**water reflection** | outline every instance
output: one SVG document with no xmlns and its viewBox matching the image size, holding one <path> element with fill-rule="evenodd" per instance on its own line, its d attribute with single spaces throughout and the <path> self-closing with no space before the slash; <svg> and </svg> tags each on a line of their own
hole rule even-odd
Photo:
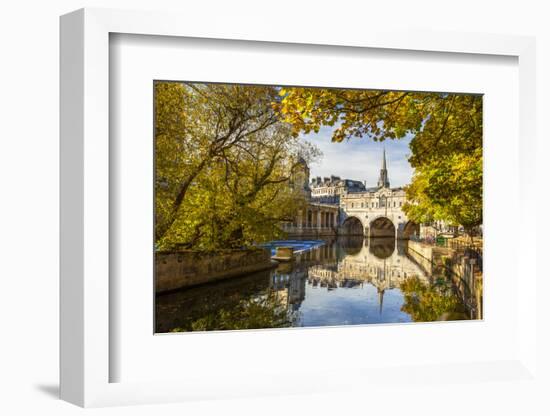
<svg viewBox="0 0 550 416">
<path fill-rule="evenodd" d="M 437 319 L 447 312 L 455 313 L 459 306 L 449 286 L 439 281 L 435 284 L 433 279 L 414 261 L 406 255 L 406 241 L 396 241 L 392 238 L 375 238 L 365 241 L 361 236 L 332 240 L 312 250 L 299 254 L 293 263 L 280 263 L 276 269 L 239 278 L 159 296 L 156 301 L 156 332 L 240 329 L 340 325 L 400 322 Z"/>
</svg>

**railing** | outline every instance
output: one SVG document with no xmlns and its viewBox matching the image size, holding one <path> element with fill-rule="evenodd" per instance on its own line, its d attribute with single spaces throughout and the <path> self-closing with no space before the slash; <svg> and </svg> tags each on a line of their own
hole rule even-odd
<svg viewBox="0 0 550 416">
<path fill-rule="evenodd" d="M 481 271 L 483 271 L 483 244 L 479 241 L 467 241 L 461 238 L 451 238 L 428 236 L 422 238 L 414 235 L 409 237 L 411 240 L 433 246 L 453 249 L 453 250 L 464 253 L 468 257 L 476 260 L 476 263 Z"/>
<path fill-rule="evenodd" d="M 285 232 L 314 231 L 329 231 L 331 230 L 333 231 L 337 228 L 334 226 L 303 226 L 301 227 L 289 225 L 283 225 L 282 228 Z"/>
</svg>

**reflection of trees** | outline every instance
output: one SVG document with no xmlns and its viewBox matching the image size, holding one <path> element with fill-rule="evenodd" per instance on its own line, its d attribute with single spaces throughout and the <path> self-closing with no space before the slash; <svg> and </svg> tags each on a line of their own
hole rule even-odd
<svg viewBox="0 0 550 416">
<path fill-rule="evenodd" d="M 159 296 L 156 301 L 156 332 L 175 332 L 271 328 L 290 327 L 299 317 L 298 310 L 305 296 L 305 284 L 307 277 L 307 265 L 299 262 L 280 263 L 275 272 L 269 271 L 262 272 L 236 279 L 232 279 Z"/>
<path fill-rule="evenodd" d="M 400 288 L 404 296 L 404 303 L 401 310 L 409 314 L 415 322 L 423 322 L 443 320 L 454 320 L 467 319 L 463 307 L 447 282 L 440 280 L 435 285 L 430 285 L 422 282 L 417 277 L 413 277 L 406 280 L 400 284 Z"/>
<path fill-rule="evenodd" d="M 172 329 L 172 332 L 219 330 L 229 330 L 250 329 L 273 328 L 287 327 L 291 326 L 291 321 L 285 307 L 281 304 L 276 292 L 266 292 L 268 293 L 256 298 L 251 298 L 242 300 L 228 308 L 224 308 L 211 311 L 197 319 L 189 322 L 186 328 L 179 327 Z"/>
<path fill-rule="evenodd" d="M 157 332 L 168 332 L 175 328 L 188 331 L 192 330 L 192 322 L 208 315 L 213 315 L 218 310 L 228 310 L 239 304 L 242 300 L 255 299 L 268 290 L 270 281 L 270 272 L 266 271 L 234 279 L 230 279 L 162 295 L 156 297 L 156 309 L 155 324 Z"/>
</svg>

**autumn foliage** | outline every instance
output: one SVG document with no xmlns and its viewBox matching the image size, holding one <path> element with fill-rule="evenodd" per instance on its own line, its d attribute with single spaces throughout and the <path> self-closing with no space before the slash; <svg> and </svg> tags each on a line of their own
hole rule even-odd
<svg viewBox="0 0 550 416">
<path fill-rule="evenodd" d="M 317 153 L 311 146 L 307 146 L 291 134 L 290 125 L 282 122 L 272 105 L 279 95 L 274 87 L 170 82 L 156 82 L 155 87 L 155 222 L 156 245 L 158 249 L 185 248 L 200 250 L 229 249 L 249 246 L 256 242 L 282 237 L 279 225 L 282 221 L 291 221 L 297 211 L 306 202 L 303 193 L 289 185 L 298 156 L 313 159 Z"/>
<path fill-rule="evenodd" d="M 408 201 L 404 209 L 410 219 L 418 223 L 443 220 L 453 225 L 462 225 L 468 232 L 482 223 L 483 166 L 482 147 L 482 96 L 465 94 L 333 89 L 321 88 L 284 88 L 279 91 L 282 100 L 275 105 L 282 118 L 293 126 L 293 134 L 316 132 L 323 126 L 333 126 L 333 142 L 360 138 L 377 141 L 401 139 L 407 135 L 412 135 L 409 161 L 414 170 L 413 182 L 406 188 Z"/>
<path fill-rule="evenodd" d="M 155 82 L 155 235 L 157 250 L 178 247 L 202 250 L 243 247 L 282 236 L 280 222 L 292 221 L 297 211 L 307 203 L 300 186 L 292 186 L 298 159 L 302 158 L 309 163 L 319 157 L 319 151 L 301 139 L 302 134 L 319 131 L 322 126 L 332 126 L 334 143 L 346 140 L 398 140 L 411 134 L 409 162 L 414 169 L 413 181 L 406 189 L 408 201 L 404 208 L 409 218 L 419 224 L 441 219 L 455 225 L 462 225 L 468 231 L 482 223 L 483 166 L 482 143 L 482 97 L 478 95 L 438 93 L 261 86 L 175 82 Z"/>
</svg>

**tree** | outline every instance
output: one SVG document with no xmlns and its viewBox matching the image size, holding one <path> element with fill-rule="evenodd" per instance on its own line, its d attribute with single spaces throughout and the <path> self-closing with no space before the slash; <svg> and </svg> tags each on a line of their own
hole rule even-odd
<svg viewBox="0 0 550 416">
<path fill-rule="evenodd" d="M 454 294 L 448 282 L 441 280 L 436 285 L 431 285 L 424 283 L 417 277 L 410 277 L 399 285 L 404 297 L 404 303 L 401 310 L 409 314 L 414 322 L 427 322 L 441 320 L 458 320 L 466 318 L 462 305 Z"/>
<path fill-rule="evenodd" d="M 283 119 L 293 125 L 293 134 L 317 132 L 321 126 L 333 126 L 333 141 L 338 142 L 352 138 L 367 137 L 376 141 L 402 138 L 409 134 L 414 136 L 410 144 L 411 154 L 409 161 L 415 172 L 412 183 L 406 190 L 410 203 L 403 207 L 408 216 L 420 223 L 437 219 L 460 224 L 470 231 L 482 222 L 482 97 L 478 95 L 387 91 L 310 88 L 282 88 L 279 93 L 283 99 L 273 104 Z"/>
<path fill-rule="evenodd" d="M 228 150 L 254 133 L 262 130 L 277 122 L 277 117 L 271 109 L 270 104 L 276 95 L 274 89 L 266 87 L 253 88 L 237 85 L 199 84 L 168 82 L 156 82 L 155 87 L 155 120 L 156 176 L 157 205 L 156 234 L 157 239 L 161 238 L 175 221 L 182 203 L 190 186 L 207 165 L 214 163 Z"/>
<path fill-rule="evenodd" d="M 178 247 L 205 250 L 242 247 L 280 235 L 279 225 L 281 221 L 289 221 L 305 200 L 288 185 L 298 153 L 315 158 L 315 149 L 307 147 L 291 134 L 289 125 L 280 121 L 271 104 L 278 96 L 274 87 L 157 82 L 156 87 L 156 183 L 156 242 L 159 249 Z"/>
<path fill-rule="evenodd" d="M 482 223 L 482 193 L 483 185 L 481 147 L 470 154 L 456 153 L 442 160 L 424 164 L 416 169 L 412 183 L 406 188 L 407 202 L 403 208 L 411 220 L 417 223 L 431 222 L 435 220 L 445 220 L 451 225 L 462 225 L 467 233 L 471 236 L 475 228 Z"/>
</svg>

